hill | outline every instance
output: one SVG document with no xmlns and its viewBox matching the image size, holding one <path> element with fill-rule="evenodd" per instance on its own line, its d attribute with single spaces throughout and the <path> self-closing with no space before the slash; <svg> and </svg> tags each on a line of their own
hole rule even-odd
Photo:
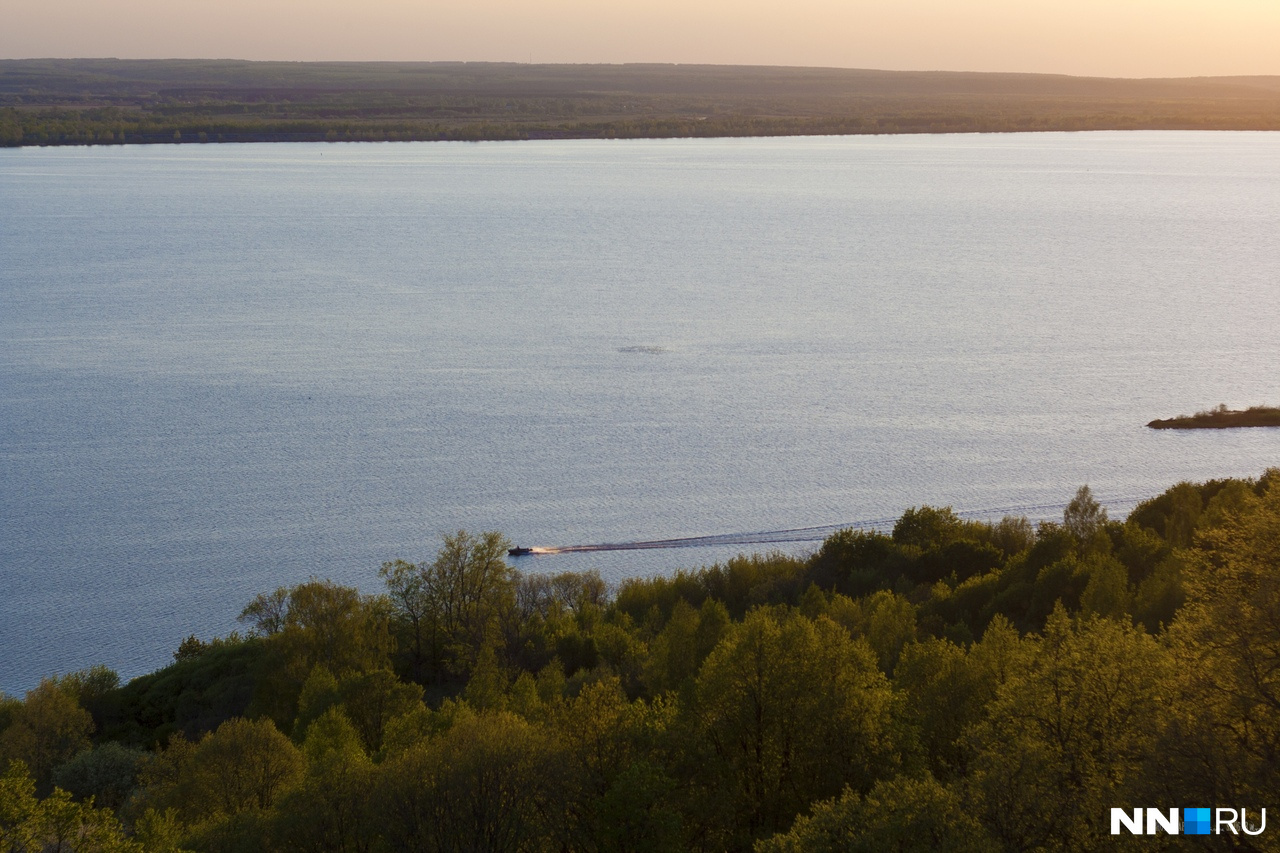
<svg viewBox="0 0 1280 853">
<path fill-rule="evenodd" d="M 887 71 L 827 68 L 642 64 L 609 65 L 541 65 L 506 63 L 395 62 L 311 63 L 220 60 L 0 59 L 0 146 L 22 145 L 266 141 L 595 138 L 1146 129 L 1280 130 L 1280 77 L 1118 79 L 1036 74 Z"/>
</svg>

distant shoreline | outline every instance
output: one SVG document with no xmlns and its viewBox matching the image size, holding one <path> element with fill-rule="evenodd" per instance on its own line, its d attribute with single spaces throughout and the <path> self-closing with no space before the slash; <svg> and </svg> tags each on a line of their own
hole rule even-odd
<svg viewBox="0 0 1280 853">
<path fill-rule="evenodd" d="M 1146 425 L 1154 429 L 1222 429 L 1256 427 L 1280 427 L 1280 407 L 1255 406 L 1244 410 L 1229 410 L 1224 405 L 1211 410 L 1202 411 L 1190 416 L 1183 415 L 1174 418 L 1153 420 Z"/>
<path fill-rule="evenodd" d="M 537 142 L 582 140 L 615 141 L 717 139 L 772 139 L 810 137 L 925 136 L 996 134 L 1082 133 L 1116 131 L 1132 132 L 1145 131 L 1279 132 L 1280 128 L 1099 128 L 994 129 L 990 128 L 935 130 L 867 130 L 857 131 L 794 129 L 745 133 L 717 132 L 712 128 L 700 133 L 662 132 L 628 134 L 624 132 L 584 133 L 554 131 L 511 134 L 500 131 L 492 133 L 444 132 L 433 134 L 418 134 L 359 132 L 334 138 L 330 133 L 271 133 L 205 134 L 205 138 L 161 138 L 155 135 L 140 135 L 124 139 L 66 140 L 12 143 L 0 143 L 0 148 L 119 147 L 125 146 L 273 144 L 433 142 Z"/>
<path fill-rule="evenodd" d="M 174 60 L 48 59 L 0 61 L 0 147 L 198 143 L 355 141 L 490 141 L 556 139 L 650 139 L 1125 130 L 1280 130 L 1280 77 L 1153 79 L 1088 78 L 1041 74 L 874 71 L 854 69 L 692 65 L 529 65 L 510 63 L 316 63 Z"/>
</svg>

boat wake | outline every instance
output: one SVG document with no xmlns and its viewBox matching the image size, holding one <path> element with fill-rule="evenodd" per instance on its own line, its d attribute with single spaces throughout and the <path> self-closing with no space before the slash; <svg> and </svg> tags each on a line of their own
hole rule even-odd
<svg viewBox="0 0 1280 853">
<path fill-rule="evenodd" d="M 814 526 L 764 531 L 730 533 L 662 539 L 551 546 L 538 546 L 517 549 L 521 555 L 551 555 L 573 553 L 705 547 L 739 545 L 757 545 L 820 542 L 841 530 L 849 529 L 887 533 L 891 530 L 899 518 L 893 517 Z M 1058 514 L 1067 507 L 1068 503 L 1054 503 L 959 511 L 955 512 L 956 516 L 968 520 L 993 520 L 1009 515 L 1027 516 L 1031 521 L 1046 520 Z M 1138 497 L 1098 501 L 1106 508 L 1128 511 L 1141 501 Z"/>
</svg>

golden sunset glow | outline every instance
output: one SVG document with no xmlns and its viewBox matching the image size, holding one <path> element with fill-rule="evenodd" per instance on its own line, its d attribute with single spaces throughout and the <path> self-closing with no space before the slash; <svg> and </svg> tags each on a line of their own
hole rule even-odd
<svg viewBox="0 0 1280 853">
<path fill-rule="evenodd" d="M 94 0 L 4 0 L 0 58 L 116 56 L 122 58 L 187 57 L 304 60 L 443 60 L 590 63 L 656 62 L 822 66 L 929 70 L 1018 71 L 1125 77 L 1280 74 L 1280 4 L 1266 0 L 1225 0 L 1213 3 L 1184 0 L 1053 0 L 1033 3 L 995 0 L 959 3 L 936 0 L 799 0 L 786 4 L 756 0 L 620 0 L 482 0 L 439 2 L 416 0 L 131 0 L 109 4 Z"/>
</svg>

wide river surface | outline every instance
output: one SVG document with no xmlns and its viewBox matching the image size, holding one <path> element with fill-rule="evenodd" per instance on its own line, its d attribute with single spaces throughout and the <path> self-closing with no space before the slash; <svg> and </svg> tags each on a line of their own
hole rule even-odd
<svg viewBox="0 0 1280 853">
<path fill-rule="evenodd" d="M 1010 508 L 1051 518 L 1084 482 L 1119 515 L 1179 480 L 1255 475 L 1280 462 L 1280 429 L 1156 433 L 1145 422 L 1218 404 L 1280 404 L 1280 134 L 1138 132 L 785 139 L 122 147 L 0 150 L 0 690 L 20 694 L 44 676 L 102 662 L 129 678 L 164 664 L 183 636 L 225 634 L 253 594 L 318 576 L 376 591 L 382 561 L 431 559 L 443 531 L 499 529 L 520 545 L 572 545 L 772 531 L 883 520 L 923 502 L 991 516 Z M 816 545 L 730 535 L 702 548 L 602 551 L 519 558 L 524 571 L 600 570 L 611 581 L 723 560 L 739 552 Z"/>
</svg>

